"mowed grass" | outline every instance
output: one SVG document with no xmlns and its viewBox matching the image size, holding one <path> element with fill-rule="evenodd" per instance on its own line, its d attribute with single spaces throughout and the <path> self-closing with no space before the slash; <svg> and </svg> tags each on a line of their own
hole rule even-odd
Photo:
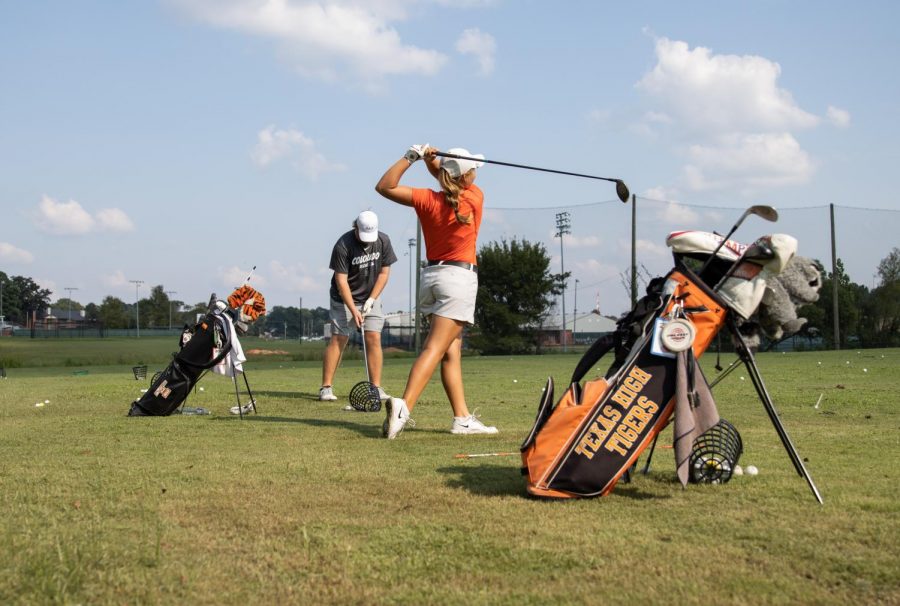
<svg viewBox="0 0 900 606">
<path fill-rule="evenodd" d="M 126 351 L 122 363 L 84 368 L 37 367 L 29 362 L 59 342 L 37 341 L 16 354 L 25 363 L 0 382 L 0 538 L 0 603 L 374 604 L 865 603 L 900 603 L 900 506 L 898 500 L 900 349 L 759 355 L 760 367 L 783 422 L 824 497 L 820 507 L 789 460 L 743 369 L 737 370 L 714 389 L 721 414 L 739 428 L 746 448 L 740 463 L 757 465 L 760 475 L 737 477 L 726 485 L 679 487 L 670 450 L 657 449 L 651 471 L 598 500 L 541 501 L 526 497 L 518 456 L 457 460 L 457 453 L 516 452 L 532 423 L 543 383 L 549 374 L 565 384 L 578 356 L 465 358 L 464 369 L 469 404 L 502 430 L 495 436 L 449 435 L 450 412 L 436 375 L 413 414 L 418 426 L 390 442 L 380 437 L 383 414 L 341 412 L 351 385 L 365 376 L 360 360 L 346 360 L 338 375 L 336 404 L 315 401 L 321 371 L 319 363 L 295 361 L 290 355 L 253 357 L 247 367 L 260 413 L 242 420 L 227 413 L 235 398 L 230 379 L 208 375 L 186 404 L 211 409 L 212 416 L 125 418 L 130 403 L 147 384 L 132 377 L 133 354 Z M 389 392 L 401 392 L 411 359 L 391 359 L 386 362 L 384 385 Z M 91 347 L 102 361 L 118 355 L 124 344 Z M 160 369 L 172 348 L 142 339 L 140 348 L 161 350 Z M 705 373 L 714 378 L 714 353 L 703 358 Z"/>
</svg>

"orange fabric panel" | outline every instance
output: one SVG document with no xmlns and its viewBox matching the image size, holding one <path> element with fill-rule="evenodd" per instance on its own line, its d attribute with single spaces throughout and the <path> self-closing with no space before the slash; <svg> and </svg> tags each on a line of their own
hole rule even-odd
<svg viewBox="0 0 900 606">
<path fill-rule="evenodd" d="M 468 225 L 457 222 L 453 209 L 446 203 L 444 194 L 427 189 L 413 189 L 412 195 L 413 205 L 421 223 L 426 247 L 426 259 L 431 260 L 446 260 L 461 261 L 476 264 L 476 243 L 482 217 L 483 203 L 484 198 L 483 193 L 477 186 L 472 185 L 460 193 L 458 210 L 461 216 L 471 215 L 471 221 Z"/>
<path fill-rule="evenodd" d="M 673 271 L 669 278 L 678 282 L 673 300 L 665 310 L 666 315 L 670 312 L 674 304 L 674 300 L 684 295 L 683 304 L 685 308 L 704 307 L 710 311 L 700 313 L 686 314 L 696 331 L 695 339 L 692 347 L 695 357 L 699 359 L 706 350 L 724 322 L 727 311 L 722 304 L 716 301 L 684 275 L 677 271 Z"/>
<path fill-rule="evenodd" d="M 573 439 L 577 428 L 609 388 L 604 378 L 585 383 L 582 395 L 583 404 L 579 405 L 575 403 L 572 389 L 567 390 L 531 446 L 523 455 L 523 462 L 527 465 L 529 472 L 529 484 L 538 485 L 543 481 L 546 474 Z"/>
</svg>

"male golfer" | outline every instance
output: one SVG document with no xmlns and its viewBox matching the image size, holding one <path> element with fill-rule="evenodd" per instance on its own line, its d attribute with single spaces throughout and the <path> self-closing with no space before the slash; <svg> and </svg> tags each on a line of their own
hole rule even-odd
<svg viewBox="0 0 900 606">
<path fill-rule="evenodd" d="M 353 229 L 342 235 L 334 245 L 329 266 L 334 272 L 331 282 L 330 301 L 331 337 L 325 349 L 323 363 L 322 385 L 319 391 L 319 400 L 326 401 L 338 400 L 333 391 L 333 379 L 352 330 L 364 327 L 369 379 L 378 388 L 381 399 L 388 399 L 387 395 L 380 386 L 383 356 L 381 346 L 381 333 L 384 323 L 384 318 L 380 296 L 388 281 L 391 266 L 397 259 L 388 236 L 378 230 L 378 216 L 368 209 L 360 213 L 353 223 Z"/>
</svg>

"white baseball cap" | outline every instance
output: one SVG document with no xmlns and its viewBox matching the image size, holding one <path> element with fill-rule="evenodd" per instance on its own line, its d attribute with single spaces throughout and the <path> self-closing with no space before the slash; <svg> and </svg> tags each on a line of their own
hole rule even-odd
<svg viewBox="0 0 900 606">
<path fill-rule="evenodd" d="M 440 163 L 440 167 L 446 170 L 453 179 L 457 178 L 473 169 L 480 168 L 485 163 L 474 160 L 468 160 L 445 157 L 441 157 Z M 467 150 L 463 148 L 451 148 L 446 151 L 446 153 L 480 160 L 484 160 L 484 156 L 480 154 L 472 154 Z"/>
<path fill-rule="evenodd" d="M 375 242 L 378 238 L 378 217 L 373 211 L 367 210 L 360 213 L 355 222 L 355 226 L 357 231 L 358 237 L 362 242 Z"/>
</svg>

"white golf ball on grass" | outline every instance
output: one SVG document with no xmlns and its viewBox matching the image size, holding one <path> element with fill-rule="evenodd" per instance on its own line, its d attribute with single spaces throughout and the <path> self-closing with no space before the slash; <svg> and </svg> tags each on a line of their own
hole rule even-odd
<svg viewBox="0 0 900 606">
<path fill-rule="evenodd" d="M 758 470 L 756 466 L 752 465 L 748 465 L 745 469 L 747 475 L 754 476 L 758 475 Z"/>
</svg>

